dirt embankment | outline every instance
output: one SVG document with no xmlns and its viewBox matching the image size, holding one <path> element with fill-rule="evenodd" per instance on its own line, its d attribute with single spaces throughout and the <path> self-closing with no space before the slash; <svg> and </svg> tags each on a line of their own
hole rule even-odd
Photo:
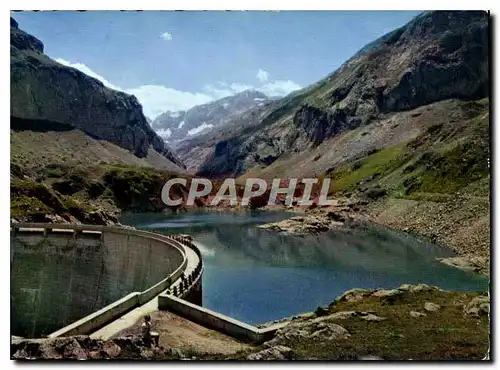
<svg viewBox="0 0 500 370">
<path fill-rule="evenodd" d="M 440 260 L 444 263 L 460 268 L 477 272 L 489 276 L 490 266 L 490 202 L 488 198 L 470 196 L 463 194 L 443 203 L 402 199 L 388 199 L 368 205 L 366 215 L 379 224 L 395 229 L 418 234 L 429 238 L 435 243 L 449 248 L 455 251 L 458 256 Z"/>
<path fill-rule="evenodd" d="M 245 350 L 251 350 L 253 346 L 240 342 L 233 338 L 214 330 L 208 329 L 193 322 L 185 319 L 173 313 L 165 311 L 157 311 L 151 314 L 152 326 L 155 331 L 159 333 L 159 344 L 166 348 L 176 348 L 185 353 L 195 353 L 222 354 L 226 355 Z M 121 337 L 129 335 L 140 335 L 142 321 L 137 323 L 119 333 L 116 337 Z"/>
</svg>

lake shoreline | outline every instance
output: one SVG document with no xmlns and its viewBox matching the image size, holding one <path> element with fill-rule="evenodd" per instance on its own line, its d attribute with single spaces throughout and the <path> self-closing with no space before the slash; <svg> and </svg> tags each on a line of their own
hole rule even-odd
<svg viewBox="0 0 500 370">
<path fill-rule="evenodd" d="M 200 212 L 245 214 L 255 212 L 289 212 L 292 216 L 281 221 L 259 224 L 259 228 L 287 235 L 301 236 L 306 235 L 317 235 L 328 231 L 346 227 L 351 228 L 367 225 L 377 226 L 423 238 L 435 244 L 453 251 L 456 256 L 438 260 L 453 267 L 483 275 L 488 277 L 490 273 L 489 265 L 490 261 L 488 245 L 481 245 L 481 249 L 473 245 L 473 240 L 464 242 L 453 236 L 456 227 L 451 219 L 450 223 L 444 218 L 444 227 L 436 228 L 434 220 L 430 219 L 429 215 L 435 207 L 434 202 L 414 201 L 386 198 L 374 201 L 344 197 L 335 199 L 336 205 L 319 207 L 290 206 L 280 205 L 267 206 L 256 209 L 238 206 L 209 206 L 184 208 L 176 212 L 164 211 L 168 215 L 177 215 L 196 213 Z M 390 214 L 395 207 L 391 202 L 410 202 L 418 206 L 425 204 L 431 211 L 422 213 L 422 217 L 417 223 L 402 213 Z M 479 235 L 482 230 L 471 230 L 473 235 Z M 122 212 L 118 218 L 124 214 L 130 212 Z"/>
<path fill-rule="evenodd" d="M 280 214 L 266 210 L 258 210 L 253 216 L 251 212 L 230 213 L 201 210 L 164 217 L 155 213 L 135 215 L 135 219 L 124 220 L 127 224 L 164 233 L 189 234 L 200 246 L 205 262 L 208 285 L 204 285 L 208 300 L 203 302 L 209 308 L 231 316 L 236 307 L 224 311 L 227 303 L 225 296 L 239 295 L 238 301 L 252 302 L 254 296 L 263 295 L 262 288 L 271 283 L 284 297 L 278 307 L 286 307 L 290 315 L 314 309 L 308 302 L 324 303 L 325 298 L 357 286 L 366 288 L 391 287 L 406 283 L 423 283 L 441 286 L 443 289 L 456 290 L 466 289 L 472 291 L 487 289 L 487 280 L 441 264 L 434 258 L 447 258 L 453 256 L 452 251 L 430 242 L 427 238 L 378 225 L 367 219 L 357 219 L 347 226 L 339 226 L 335 232 L 327 231 L 315 234 L 307 233 L 302 235 L 286 234 L 264 229 L 261 225 L 278 223 L 298 217 L 307 217 L 309 212 L 299 216 L 287 213 L 282 207 Z M 286 316 L 287 312 L 279 310 L 280 314 L 274 317 L 265 315 L 235 316 L 239 320 L 254 324 L 264 322 L 269 318 L 273 319 Z M 312 285 L 316 293 L 297 296 L 297 291 L 310 290 Z M 336 281 L 336 287 L 332 288 L 330 281 Z M 274 302 L 274 294 L 268 297 Z M 353 282 L 353 274 L 358 277 Z"/>
<path fill-rule="evenodd" d="M 395 200 L 402 203 L 406 202 L 415 208 L 424 205 L 431 209 L 427 212 L 422 212 L 416 222 L 405 214 L 393 212 L 397 207 L 390 203 L 396 201 L 388 198 L 372 202 L 363 200 L 355 200 L 346 198 L 340 200 L 338 205 L 326 207 L 319 207 L 310 209 L 296 208 L 295 213 L 302 215 L 278 222 L 258 226 L 259 227 L 290 235 L 318 234 L 344 227 L 356 227 L 369 224 L 387 228 L 391 230 L 402 232 L 428 240 L 435 244 L 451 250 L 457 254 L 456 256 L 439 260 L 443 263 L 467 271 L 471 271 L 488 277 L 490 273 L 490 265 L 489 240 L 484 241 L 480 246 L 474 244 L 474 237 L 483 239 L 483 228 L 479 229 L 469 228 L 470 233 L 473 237 L 465 241 L 456 236 L 457 228 L 453 219 L 440 218 L 439 223 L 433 219 L 433 212 L 437 207 L 435 202 L 410 201 L 401 199 Z"/>
</svg>

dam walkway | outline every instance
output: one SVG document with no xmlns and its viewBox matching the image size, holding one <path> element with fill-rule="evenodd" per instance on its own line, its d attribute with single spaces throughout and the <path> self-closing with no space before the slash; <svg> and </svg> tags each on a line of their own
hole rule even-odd
<svg viewBox="0 0 500 370">
<path fill-rule="evenodd" d="M 158 311 L 158 296 L 156 296 L 146 303 L 140 306 L 135 308 L 107 325 L 94 332 L 89 336 L 92 338 L 106 340 L 116 335 L 125 329 L 132 326 L 140 320 L 146 315 Z M 188 275 L 194 272 L 196 267 L 200 262 L 201 260 L 197 253 L 191 248 L 185 248 L 186 256 L 188 262 L 184 274 Z M 171 286 L 160 294 L 166 293 L 169 290 L 173 290 L 174 287 L 178 287 L 183 282 L 180 278 L 171 285 Z"/>
</svg>

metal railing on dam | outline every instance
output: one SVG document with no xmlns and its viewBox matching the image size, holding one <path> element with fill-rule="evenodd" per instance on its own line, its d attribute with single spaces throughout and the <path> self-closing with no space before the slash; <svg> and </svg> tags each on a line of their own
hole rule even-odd
<svg viewBox="0 0 500 370">
<path fill-rule="evenodd" d="M 148 246 L 154 245 L 154 248 L 161 245 L 172 249 L 172 258 L 176 264 L 172 267 L 173 271 L 160 281 L 142 292 L 133 292 L 94 312 L 48 335 L 48 337 L 54 337 L 89 334 L 94 331 L 115 320 L 131 310 L 148 302 L 168 289 L 168 293 L 184 299 L 195 289 L 200 286 L 203 267 L 201 253 L 194 243 L 187 237 L 175 235 L 166 235 L 153 232 L 124 227 L 94 225 L 66 224 L 18 223 L 11 223 L 11 236 L 15 238 L 17 236 L 42 233 L 44 237 L 50 239 L 51 235 L 64 235 L 69 238 L 76 238 L 88 236 L 94 238 L 100 238 L 103 243 L 108 242 L 118 235 L 132 237 L 134 242 Z"/>
</svg>

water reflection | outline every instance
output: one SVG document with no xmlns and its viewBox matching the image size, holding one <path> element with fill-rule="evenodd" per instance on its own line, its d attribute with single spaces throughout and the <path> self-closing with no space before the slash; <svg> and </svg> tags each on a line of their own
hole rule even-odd
<svg viewBox="0 0 500 370">
<path fill-rule="evenodd" d="M 204 306 L 245 321 L 255 324 L 315 309 L 319 305 L 326 305 L 343 292 L 352 288 L 396 287 L 404 283 L 427 283 L 454 290 L 486 290 L 488 282 L 485 278 L 461 271 L 439 263 L 434 258 L 450 256 L 452 252 L 405 234 L 377 228 L 333 231 L 316 236 L 286 236 L 258 228 L 257 224 L 276 221 L 292 216 L 288 213 L 255 212 L 250 214 L 193 213 L 169 216 L 154 214 L 126 215 L 122 222 L 145 228 L 159 229 L 169 233 L 178 232 L 192 235 L 204 254 L 205 268 L 203 283 L 203 298 Z"/>
</svg>

